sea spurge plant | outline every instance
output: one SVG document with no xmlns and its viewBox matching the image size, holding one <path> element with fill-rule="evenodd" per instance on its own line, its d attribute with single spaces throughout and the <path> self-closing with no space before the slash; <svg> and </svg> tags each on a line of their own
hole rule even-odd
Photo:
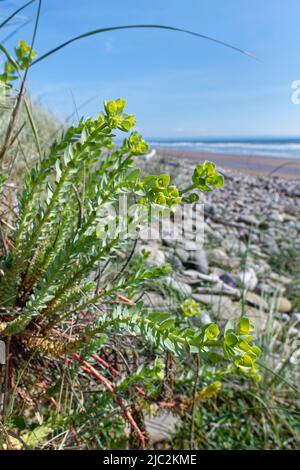
<svg viewBox="0 0 300 470">
<path fill-rule="evenodd" d="M 207 192 L 213 190 L 213 188 L 219 188 L 223 186 L 224 182 L 224 176 L 216 171 L 216 165 L 210 161 L 206 161 L 202 164 L 197 165 L 194 171 L 192 178 L 192 184 L 190 185 L 181 192 L 182 197 L 185 193 L 190 193 L 181 198 L 185 203 L 191 203 L 199 201 L 199 195 L 195 192 L 191 191 L 198 190 L 203 192 Z"/>
<path fill-rule="evenodd" d="M 206 161 L 202 164 L 196 166 L 193 176 L 192 181 L 195 187 L 196 188 L 202 191 L 211 191 L 213 187 L 219 188 L 223 186 L 224 182 L 224 177 L 215 170 L 216 165 L 210 161 Z"/>
<path fill-rule="evenodd" d="M 132 127 L 134 120 L 124 113 L 125 101 L 118 99 L 105 103 L 104 111 L 95 118 L 81 119 L 77 125 L 69 128 L 58 142 L 54 143 L 48 156 L 41 160 L 26 176 L 23 190 L 19 195 L 19 213 L 10 248 L 1 259 L 2 276 L 0 280 L 0 305 L 5 315 L 6 326 L 2 330 L 2 336 L 16 336 L 32 330 L 33 323 L 46 332 L 54 324 L 58 325 L 71 315 L 77 315 L 82 309 L 97 303 L 115 305 L 116 299 L 121 305 L 85 328 L 81 336 L 72 345 L 72 349 L 94 339 L 119 325 L 135 334 L 139 331 L 161 351 L 166 349 L 174 354 L 193 353 L 199 354 L 209 361 L 217 362 L 224 359 L 233 362 L 237 371 L 245 375 L 255 375 L 255 363 L 259 350 L 251 344 L 252 339 L 247 332 L 250 327 L 245 319 L 241 320 L 235 332 L 227 329 L 224 340 L 219 340 L 220 332 L 217 324 L 210 324 L 197 331 L 192 330 L 188 322 L 177 325 L 175 319 L 166 313 L 147 313 L 142 305 L 131 300 L 152 279 L 167 273 L 170 267 L 150 268 L 142 257 L 139 262 L 135 257 L 129 274 L 125 271 L 110 279 L 109 275 L 101 285 L 87 279 L 99 265 L 117 261 L 117 251 L 127 246 L 128 240 L 121 237 L 119 231 L 106 230 L 106 224 L 99 232 L 99 225 L 103 218 L 102 211 L 116 202 L 118 193 L 140 201 L 141 195 L 147 207 L 174 208 L 181 200 L 183 191 L 170 184 L 170 176 L 166 174 L 148 176 L 140 180 L 140 171 L 132 168 L 134 157 L 148 151 L 148 146 L 137 132 L 132 132 L 119 147 L 115 147 L 113 129 L 117 126 L 121 130 L 125 119 Z M 216 173 L 214 164 L 206 162 L 196 169 L 197 175 L 211 185 L 220 186 L 224 179 Z M 187 300 L 182 307 L 182 319 L 201 313 L 195 301 Z M 223 358 L 213 351 L 214 347 L 223 348 Z M 198 185 L 200 190 L 206 190 L 194 176 L 194 187 Z"/>
<path fill-rule="evenodd" d="M 215 166 L 206 161 L 202 170 L 197 170 L 199 181 L 193 176 L 193 185 L 185 191 L 171 184 L 170 176 L 166 174 L 141 177 L 139 169 L 134 167 L 134 159 L 148 152 L 149 146 L 134 129 L 120 144 L 116 146 L 114 130 L 129 132 L 135 124 L 134 117 L 125 113 L 125 100 L 119 99 L 105 103 L 103 112 L 93 118 L 82 119 L 64 132 L 60 139 L 53 144 L 48 155 L 44 156 L 27 174 L 18 197 L 18 213 L 10 239 L 0 260 L 0 338 L 7 340 L 15 351 L 33 351 L 41 357 L 56 360 L 67 354 L 69 363 L 96 381 L 105 393 L 100 393 L 97 403 L 105 420 L 119 407 L 121 416 L 139 436 L 141 447 L 145 445 L 144 437 L 124 400 L 132 401 L 132 390 L 140 397 L 135 403 L 135 412 L 139 415 L 141 405 L 159 399 L 157 384 L 164 381 L 165 363 L 157 358 L 166 355 L 181 358 L 194 355 L 213 365 L 222 362 L 229 365 L 231 372 L 257 379 L 256 359 L 260 351 L 254 346 L 249 332 L 251 327 L 246 319 L 241 319 L 236 328 L 226 328 L 224 337 L 215 323 L 197 328 L 192 325 L 192 317 L 201 313 L 196 302 L 188 299 L 182 306 L 181 315 L 174 315 L 167 311 L 151 311 L 143 303 L 143 293 L 171 270 L 169 264 L 159 267 L 147 265 L 147 252 L 135 256 L 133 242 L 124 235 L 119 212 L 107 216 L 111 208 L 116 207 L 120 196 L 126 196 L 129 202 L 142 202 L 148 216 L 153 208 L 172 212 L 183 199 L 193 203 L 193 192 L 186 198 L 185 193 L 195 190 L 206 191 L 206 186 L 220 187 L 224 179 L 215 172 Z M 98 355 L 103 346 L 111 347 L 115 338 L 127 339 L 151 350 L 152 358 L 146 356 L 146 362 L 130 376 L 121 373 Z M 138 217 L 129 212 L 125 214 L 126 222 L 143 226 L 144 216 Z M 199 401 L 214 395 L 219 388 L 213 385 L 199 393 Z M 95 361 L 111 373 L 115 381 L 99 372 L 91 361 Z M 175 406 L 174 402 L 160 400 L 161 406 Z M 0 194 L 7 178 L 0 177 Z M 94 406 L 91 400 L 86 399 L 87 406 Z M 70 320 L 73 326 L 67 336 Z"/>
<path fill-rule="evenodd" d="M 196 394 L 196 399 L 197 403 L 198 401 L 202 402 L 212 397 L 217 394 L 221 390 L 222 386 L 222 383 L 219 381 L 215 381 L 205 387 Z"/>
<path fill-rule="evenodd" d="M 204 339 L 207 340 L 216 340 L 218 337 L 220 333 L 218 325 L 211 323 L 204 328 Z"/>
<path fill-rule="evenodd" d="M 11 309 L 11 320 L 3 334 L 12 335 L 21 333 L 33 319 L 43 321 L 53 316 L 63 317 L 66 309 L 76 308 L 78 302 L 95 288 L 94 283 L 85 279 L 94 270 L 97 264 L 109 256 L 124 243 L 118 232 L 99 231 L 98 227 L 103 217 L 103 210 L 116 201 L 118 194 L 126 194 L 131 197 L 142 195 L 150 208 L 152 204 L 162 207 L 172 208 L 180 202 L 181 198 L 179 189 L 170 184 L 170 175 L 149 176 L 139 181 L 139 170 L 132 170 L 133 158 L 148 151 L 148 146 L 137 132 L 132 132 L 119 147 L 114 148 L 114 128 L 129 130 L 135 122 L 132 116 L 124 113 L 125 100 L 119 99 L 105 103 L 103 112 L 95 118 L 81 119 L 77 125 L 69 128 L 58 142 L 54 143 L 48 156 L 41 160 L 29 173 L 26 177 L 23 190 L 19 196 L 19 213 L 11 248 L 1 262 L 4 275 L 0 281 L 0 300 L 2 308 Z M 103 291 L 99 297 L 106 297 Z"/>
<path fill-rule="evenodd" d="M 123 112 L 126 102 L 124 99 L 118 99 L 114 101 L 104 102 L 105 114 L 105 118 L 109 127 L 112 129 L 118 129 L 127 132 L 134 126 L 136 122 L 134 116 L 126 114 Z"/>
<path fill-rule="evenodd" d="M 137 156 L 146 154 L 149 150 L 149 146 L 145 141 L 142 136 L 141 136 L 135 131 L 133 132 L 132 132 L 128 139 L 124 139 L 122 146 L 122 151 L 125 153 L 131 153 Z"/>
<path fill-rule="evenodd" d="M 143 180 L 141 184 L 140 189 L 144 191 L 143 198 L 140 199 L 140 202 L 153 204 L 159 206 L 164 206 L 170 209 L 174 209 L 181 201 L 180 191 L 177 187 L 173 185 L 169 185 L 170 181 L 170 176 L 166 174 L 162 174 L 158 176 L 148 176 Z"/>
<path fill-rule="evenodd" d="M 249 376 L 256 380 L 260 380 L 260 376 L 258 370 L 256 362 L 261 353 L 260 348 L 252 344 L 253 340 L 253 336 L 249 333 L 255 329 L 247 317 L 242 317 L 239 321 L 237 326 L 234 330 L 232 323 L 228 322 L 225 330 L 223 347 L 225 356 L 228 360 L 233 360 L 235 366 L 238 373 L 242 375 Z"/>
<path fill-rule="evenodd" d="M 16 58 L 14 60 L 11 56 L 4 64 L 4 70 L 2 74 L 0 74 L 0 82 L 7 88 L 12 88 L 12 82 L 19 78 L 19 72 L 26 69 L 32 61 L 36 56 L 36 52 L 27 44 L 25 40 L 20 40 L 17 47 L 15 49 L 15 54 Z"/>
<path fill-rule="evenodd" d="M 36 52 L 32 49 L 30 45 L 27 44 L 25 40 L 20 40 L 18 44 L 18 47 L 15 48 L 15 53 L 17 58 L 17 62 L 19 66 L 22 70 L 27 68 L 31 61 L 37 56 Z"/>
<path fill-rule="evenodd" d="M 182 305 L 181 307 L 182 309 L 182 313 L 184 317 L 191 317 L 197 315 L 201 315 L 202 312 L 201 311 L 199 307 L 199 305 L 195 300 L 191 299 L 187 299 Z"/>
<path fill-rule="evenodd" d="M 180 347 L 193 354 L 198 354 L 206 362 L 212 365 L 222 364 L 227 364 L 227 374 L 235 374 L 240 375 L 257 380 L 261 379 L 258 373 L 257 360 L 260 355 L 260 349 L 253 344 L 254 339 L 253 335 L 248 334 L 254 328 L 246 317 L 242 317 L 237 324 L 231 321 L 228 322 L 223 332 L 216 323 L 211 323 L 202 327 L 195 328 L 191 328 L 191 318 L 200 313 L 198 306 L 194 304 L 194 300 L 186 300 L 182 306 L 182 315 L 179 322 L 180 327 L 173 321 L 174 328 L 172 334 L 183 337 Z M 170 319 L 166 314 L 164 318 L 155 313 L 155 318 L 159 323 L 171 326 Z"/>
</svg>

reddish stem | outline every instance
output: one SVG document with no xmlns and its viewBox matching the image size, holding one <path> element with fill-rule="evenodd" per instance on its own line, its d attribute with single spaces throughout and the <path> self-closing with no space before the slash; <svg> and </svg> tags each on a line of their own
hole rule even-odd
<svg viewBox="0 0 300 470">
<path fill-rule="evenodd" d="M 73 357 L 83 364 L 81 368 L 91 375 L 94 375 L 100 382 L 104 384 L 108 391 L 113 394 L 116 402 L 122 410 L 125 417 L 133 428 L 137 432 L 141 445 L 141 447 L 144 451 L 145 447 L 145 439 L 143 434 L 129 411 L 126 407 L 123 400 L 115 394 L 115 385 L 103 376 L 92 366 L 85 360 L 80 357 L 77 353 L 73 353 Z"/>
<path fill-rule="evenodd" d="M 50 400 L 58 412 L 58 413 L 63 414 L 62 410 L 60 406 L 57 402 L 52 396 L 50 399 Z"/>
<path fill-rule="evenodd" d="M 92 357 L 98 362 L 111 371 L 113 375 L 120 377 L 122 377 L 122 374 L 112 366 L 106 361 L 103 359 L 97 354 L 92 354 Z M 171 408 L 176 406 L 176 403 L 172 402 L 168 402 L 160 401 L 162 402 L 158 402 L 158 405 L 162 407 L 167 407 Z M 146 396 L 146 394 L 142 387 L 137 386 L 135 385 L 134 387 L 141 395 Z"/>
</svg>

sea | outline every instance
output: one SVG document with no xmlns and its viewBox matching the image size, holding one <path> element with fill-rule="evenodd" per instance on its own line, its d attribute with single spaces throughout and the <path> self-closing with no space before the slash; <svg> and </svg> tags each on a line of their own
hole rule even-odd
<svg viewBox="0 0 300 470">
<path fill-rule="evenodd" d="M 265 156 L 283 158 L 293 158 L 300 159 L 300 138 L 289 138 L 285 137 L 279 138 L 274 138 L 155 138 L 147 139 L 150 143 L 152 148 L 170 148 L 193 151 L 200 151 L 216 153 L 221 153 Z"/>
</svg>

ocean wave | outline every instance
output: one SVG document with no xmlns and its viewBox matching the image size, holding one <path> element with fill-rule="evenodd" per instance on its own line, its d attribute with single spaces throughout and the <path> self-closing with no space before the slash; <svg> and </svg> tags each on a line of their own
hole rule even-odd
<svg viewBox="0 0 300 470">
<path fill-rule="evenodd" d="M 200 150 L 215 153 L 231 153 L 248 155 L 247 154 L 288 158 L 300 158 L 300 142 L 285 142 L 287 141 L 280 142 L 276 141 L 264 142 L 247 142 L 243 141 L 239 142 L 235 141 L 219 141 L 215 142 L 193 141 L 184 140 L 180 141 L 167 141 L 153 140 L 150 142 L 153 147 L 161 148 L 159 147 L 168 148 L 166 147 L 177 149 Z"/>
</svg>

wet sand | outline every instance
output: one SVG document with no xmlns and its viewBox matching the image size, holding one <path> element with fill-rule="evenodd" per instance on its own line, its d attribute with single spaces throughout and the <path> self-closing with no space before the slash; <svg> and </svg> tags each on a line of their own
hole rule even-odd
<svg viewBox="0 0 300 470">
<path fill-rule="evenodd" d="M 300 159 L 295 159 L 271 157 L 252 155 L 225 154 L 208 152 L 203 152 L 184 150 L 177 150 L 165 148 L 161 148 L 157 149 L 157 156 L 162 156 L 175 163 L 179 158 L 182 162 L 186 159 L 199 164 L 205 160 L 210 160 L 216 163 L 217 165 L 226 169 L 236 170 L 242 173 L 252 174 L 258 176 L 264 176 L 281 177 L 289 179 L 300 179 Z"/>
</svg>

